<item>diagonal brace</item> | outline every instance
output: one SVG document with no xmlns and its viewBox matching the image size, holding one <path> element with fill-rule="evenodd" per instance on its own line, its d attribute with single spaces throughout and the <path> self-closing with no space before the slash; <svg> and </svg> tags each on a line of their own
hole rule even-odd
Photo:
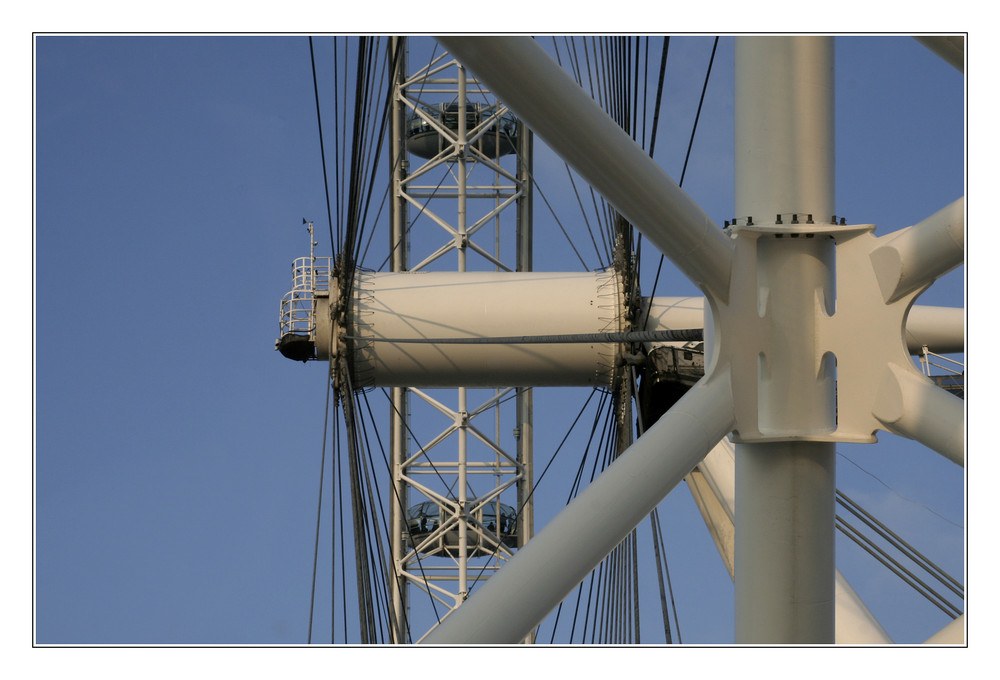
<svg viewBox="0 0 1000 680">
<path fill-rule="evenodd" d="M 439 42 L 486 83 L 493 92 L 561 157 L 610 202 L 690 279 L 708 294 L 721 301 L 728 300 L 732 246 L 722 231 L 689 196 L 680 189 L 669 177 L 533 39 L 525 37 L 438 37 Z"/>
<path fill-rule="evenodd" d="M 700 381 L 530 542 L 425 639 L 430 644 L 516 643 L 527 635 L 682 480 L 732 427 L 733 421 L 731 387 L 725 370 L 711 379 Z"/>
<path fill-rule="evenodd" d="M 889 365 L 883 375 L 872 413 L 887 430 L 918 441 L 959 465 L 964 465 L 965 433 L 964 401 L 936 385 L 910 366 Z"/>
<path fill-rule="evenodd" d="M 942 275 L 961 264 L 964 259 L 964 197 L 955 201 L 917 224 L 890 234 L 879 240 L 884 243 L 872 251 L 871 259 L 885 303 L 890 303 L 929 284 Z"/>
</svg>

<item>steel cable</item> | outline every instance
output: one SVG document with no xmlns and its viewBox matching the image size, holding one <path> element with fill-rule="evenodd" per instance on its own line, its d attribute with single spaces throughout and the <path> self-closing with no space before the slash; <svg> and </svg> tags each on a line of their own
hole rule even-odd
<svg viewBox="0 0 1000 680">
<path fill-rule="evenodd" d="M 328 218 L 328 225 L 331 243 L 334 243 L 332 210 L 331 209 L 329 186 L 325 153 L 325 147 L 322 126 L 322 120 L 320 108 L 320 102 L 312 36 L 309 36 L 309 44 L 313 81 L 317 121 L 318 125 L 324 188 L 325 193 Z"/>
<path fill-rule="evenodd" d="M 663 623 L 666 643 L 671 645 L 672 641 L 668 607 L 664 586 L 664 573 L 666 577 L 667 588 L 670 592 L 670 598 L 674 613 L 675 622 L 678 635 L 678 642 L 680 642 L 680 633 L 676 607 L 674 601 L 665 548 L 660 527 L 658 508 L 654 508 L 650 514 L 650 526 L 653 538 L 653 543 Z M 629 366 L 629 375 L 633 394 L 638 392 L 635 366 Z M 641 411 L 637 412 L 637 430 L 640 437 L 646 430 Z"/>
<path fill-rule="evenodd" d="M 845 521 L 837 515 L 835 527 L 911 587 L 942 611 L 949 615 L 952 619 L 956 618 L 962 613 L 961 609 L 952 604 L 901 564 L 854 527 Z"/>
<path fill-rule="evenodd" d="M 696 113 L 678 184 L 678 188 L 683 186 L 687 168 L 701 113 L 711 74 L 719 40 L 716 36 L 714 42 Z M 657 285 L 665 258 L 663 254 L 661 254 L 655 276 L 651 295 L 655 296 Z M 661 67 L 665 67 L 666 59 L 667 43 L 665 43 L 662 60 Z M 655 144 L 656 117 L 654 117 L 654 124 L 653 143 Z M 649 309 L 645 318 L 648 320 Z M 652 148 L 649 154 L 652 158 Z"/>
<path fill-rule="evenodd" d="M 674 329 L 669 330 L 612 332 L 518 336 L 434 338 L 391 338 L 345 335 L 344 338 L 353 341 L 392 344 L 474 345 L 545 344 L 583 344 L 665 342 L 682 342 L 701 341 L 703 337 L 703 329 Z"/>
<path fill-rule="evenodd" d="M 307 644 L 311 644 L 312 637 L 318 556 L 320 540 L 320 528 L 321 524 L 323 491 L 325 477 L 326 445 L 330 408 L 330 396 L 331 388 L 330 381 L 326 380 L 327 385 L 324 423 L 321 450 L 321 466 L 319 478 L 320 479 L 318 497 L 312 579 L 308 625 Z"/>
<path fill-rule="evenodd" d="M 377 473 L 366 421 L 360 417 L 360 437 L 363 441 L 365 454 L 363 469 L 365 474 L 365 486 L 367 491 L 371 534 L 370 545 L 374 545 L 376 554 L 370 552 L 369 558 L 376 577 L 374 581 L 375 590 L 381 592 L 382 598 L 373 598 L 380 613 L 376 620 L 385 627 L 382 632 L 384 638 L 393 616 L 392 606 L 389 598 L 387 565 L 389 561 L 384 554 L 384 547 L 379 530 L 380 525 L 387 538 L 389 534 L 387 521 L 385 515 L 385 506 L 379 490 L 379 485 L 373 482 L 372 478 Z M 364 398 L 364 392 L 352 391 L 355 402 L 355 413 L 361 413 L 359 395 Z M 376 428 L 375 433 L 388 472 L 389 466 Z M 384 601 L 385 612 L 380 612 Z"/>
<path fill-rule="evenodd" d="M 845 494 L 837 490 L 837 502 L 857 517 L 891 545 L 924 570 L 959 597 L 964 597 L 964 590 L 960 583 L 901 538 Z"/>
</svg>

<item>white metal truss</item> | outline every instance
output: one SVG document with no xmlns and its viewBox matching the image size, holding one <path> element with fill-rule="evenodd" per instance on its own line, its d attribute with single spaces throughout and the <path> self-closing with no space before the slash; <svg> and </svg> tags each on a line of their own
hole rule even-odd
<svg viewBox="0 0 1000 680">
<path fill-rule="evenodd" d="M 434 391 L 394 386 L 391 412 L 393 497 L 399 499 L 392 509 L 393 594 L 399 613 L 392 635 L 397 642 L 420 639 L 436 625 L 435 618 L 418 616 L 428 596 L 435 600 L 436 618 L 440 619 L 462 604 L 477 581 L 489 578 L 531 534 L 531 391 L 522 388 Z M 504 105 L 500 104 L 453 59 L 444 55 L 409 76 L 403 75 L 393 83 L 392 272 L 419 272 L 451 266 L 459 272 L 530 270 L 530 145 Z M 415 588 L 427 595 L 408 594 Z"/>
</svg>

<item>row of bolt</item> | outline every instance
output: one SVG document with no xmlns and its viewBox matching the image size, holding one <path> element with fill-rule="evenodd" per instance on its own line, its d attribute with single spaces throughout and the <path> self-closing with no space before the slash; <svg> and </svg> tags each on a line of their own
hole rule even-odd
<svg viewBox="0 0 1000 680">
<path fill-rule="evenodd" d="M 725 228 L 732 226 L 737 226 L 741 219 L 745 220 L 745 226 L 753 226 L 753 216 L 743 218 L 732 218 L 732 220 L 726 220 L 724 224 Z M 795 213 L 790 213 L 785 215 L 791 215 L 791 224 L 800 224 L 799 214 Z M 813 214 L 807 214 L 804 224 L 814 224 Z M 775 224 L 784 224 L 781 214 L 777 214 Z M 838 224 L 838 217 L 834 214 L 829 221 L 833 224 Z M 842 226 L 846 225 L 846 218 L 840 216 L 839 223 Z"/>
</svg>

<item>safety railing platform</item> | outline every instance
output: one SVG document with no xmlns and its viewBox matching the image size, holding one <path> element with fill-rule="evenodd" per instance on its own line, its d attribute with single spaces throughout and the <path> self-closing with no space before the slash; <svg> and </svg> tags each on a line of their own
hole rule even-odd
<svg viewBox="0 0 1000 680">
<path fill-rule="evenodd" d="M 279 338 L 276 342 L 276 349 L 288 358 L 304 361 L 315 357 L 316 297 L 322 294 L 329 294 L 332 277 L 332 257 L 298 257 L 293 261 L 292 270 L 293 288 L 282 297 L 279 318 Z"/>
</svg>

